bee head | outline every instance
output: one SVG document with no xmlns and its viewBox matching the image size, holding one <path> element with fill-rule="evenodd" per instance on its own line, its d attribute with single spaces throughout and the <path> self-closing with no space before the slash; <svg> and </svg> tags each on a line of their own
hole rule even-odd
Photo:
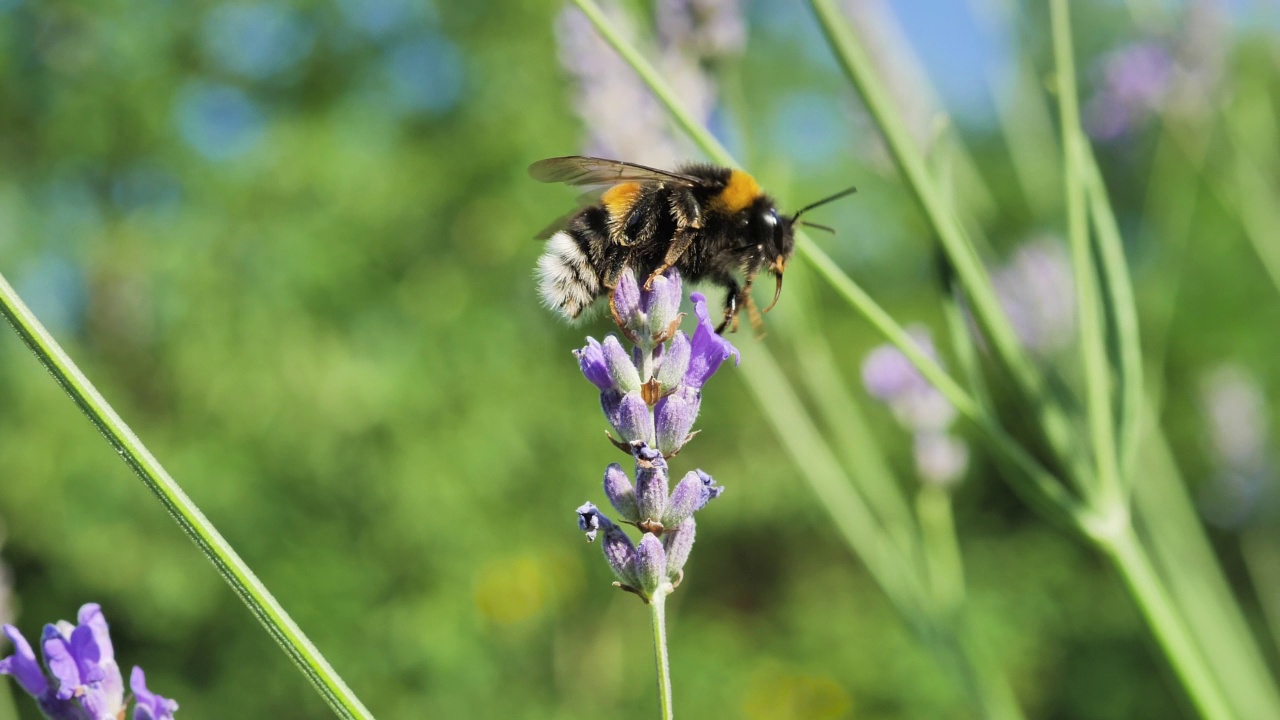
<svg viewBox="0 0 1280 720">
<path fill-rule="evenodd" d="M 755 272 L 766 268 L 776 277 L 777 287 L 774 300 L 764 312 L 772 308 L 780 295 L 783 275 L 787 263 L 794 251 L 795 243 L 793 226 L 794 218 L 780 214 L 773 200 L 762 194 L 747 210 L 746 233 L 749 243 L 743 247 L 749 254 L 748 266 Z"/>
</svg>

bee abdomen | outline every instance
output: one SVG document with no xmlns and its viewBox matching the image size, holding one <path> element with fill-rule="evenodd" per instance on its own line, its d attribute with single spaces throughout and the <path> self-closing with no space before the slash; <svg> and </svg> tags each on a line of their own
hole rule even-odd
<svg viewBox="0 0 1280 720">
<path fill-rule="evenodd" d="M 548 240 L 545 253 L 538 260 L 536 271 L 539 281 L 539 292 L 546 306 L 561 313 L 571 320 L 579 318 L 598 296 L 600 291 L 600 280 L 590 262 L 586 251 L 588 239 L 581 236 L 584 230 L 576 229 L 558 231 Z"/>
</svg>

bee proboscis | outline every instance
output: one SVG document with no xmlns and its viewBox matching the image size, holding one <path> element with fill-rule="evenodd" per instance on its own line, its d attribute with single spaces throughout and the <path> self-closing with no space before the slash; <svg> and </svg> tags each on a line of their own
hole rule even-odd
<svg viewBox="0 0 1280 720">
<path fill-rule="evenodd" d="M 612 293 L 624 268 L 630 267 L 647 287 L 660 274 L 675 267 L 688 282 L 710 282 L 727 290 L 723 320 L 717 331 L 736 330 L 739 311 L 744 307 L 757 330 L 762 321 L 750 293 L 755 278 L 766 269 L 776 277 L 775 295 L 766 312 L 776 304 L 781 294 L 783 273 L 795 249 L 794 227 L 803 212 L 854 192 L 853 187 L 805 207 L 790 216 L 780 214 L 774 202 L 745 171 L 706 164 L 688 164 L 673 172 L 627 162 L 578 155 L 540 160 L 528 168 L 535 180 L 606 188 L 594 203 L 582 208 L 554 227 L 537 267 L 541 296 L 546 305 L 575 321 L 599 298 L 608 294 L 613 313 Z M 824 225 L 798 223 L 828 230 Z"/>
</svg>

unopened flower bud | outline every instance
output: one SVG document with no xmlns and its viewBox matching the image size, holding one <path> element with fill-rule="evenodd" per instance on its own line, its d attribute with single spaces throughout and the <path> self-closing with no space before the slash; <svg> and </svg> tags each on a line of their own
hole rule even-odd
<svg viewBox="0 0 1280 720">
<path fill-rule="evenodd" d="M 636 466 L 636 497 L 640 520 L 660 521 L 664 511 L 668 493 L 668 472 L 666 463 L 659 451 L 640 444 L 635 450 Z"/>
<path fill-rule="evenodd" d="M 604 474 L 604 491 L 613 506 L 624 520 L 637 523 L 640 519 L 634 487 L 621 466 L 617 462 L 609 465 Z"/>
<path fill-rule="evenodd" d="M 615 309 L 627 330 L 634 332 L 638 331 L 643 332 L 645 323 L 641 306 L 641 289 L 633 271 L 627 266 L 619 276 L 612 296 Z"/>
<path fill-rule="evenodd" d="M 608 335 L 601 348 L 607 372 L 615 387 L 625 393 L 634 392 L 640 389 L 641 379 L 638 371 L 630 356 L 615 335 Z"/>
<path fill-rule="evenodd" d="M 653 596 L 662 583 L 666 581 L 668 564 L 664 547 L 661 540 L 653 534 L 645 533 L 636 550 L 635 557 L 635 574 L 639 582 L 639 586 L 647 596 Z"/>
<path fill-rule="evenodd" d="M 613 388 L 613 381 L 610 377 L 607 369 L 601 344 L 593 338 L 588 337 L 586 347 L 574 351 L 575 356 L 585 377 L 602 391 Z"/>
<path fill-rule="evenodd" d="M 580 529 L 584 530 L 589 542 L 594 541 L 598 532 L 603 531 L 602 550 L 612 570 L 621 582 L 632 587 L 639 587 L 635 569 L 635 547 L 624 531 L 605 516 L 589 501 L 577 509 Z"/>
<path fill-rule="evenodd" d="M 648 317 L 649 332 L 653 338 L 661 338 L 679 316 L 679 308 L 682 297 L 682 290 L 679 274 L 673 269 L 654 279 L 651 291 L 642 295 L 642 306 Z"/>
<path fill-rule="evenodd" d="M 624 395 L 617 391 L 610 390 L 601 394 L 602 407 L 611 425 L 620 436 L 622 441 L 627 443 L 640 442 L 649 443 L 653 436 L 653 417 L 640 392 L 629 392 Z"/>
<path fill-rule="evenodd" d="M 669 393 L 682 383 L 689 365 L 691 348 L 688 336 L 682 331 L 676 331 L 663 355 L 656 376 L 663 393 Z"/>
<path fill-rule="evenodd" d="M 682 570 L 688 558 L 696 536 L 696 522 L 694 517 L 690 516 L 676 527 L 665 531 L 663 537 L 663 543 L 666 553 L 668 578 L 674 580 Z"/>
<path fill-rule="evenodd" d="M 688 440 L 699 411 L 701 396 L 698 390 L 690 386 L 683 386 L 675 392 L 660 399 L 655 407 L 655 426 L 658 449 L 666 456 L 671 456 L 680 450 Z"/>
</svg>

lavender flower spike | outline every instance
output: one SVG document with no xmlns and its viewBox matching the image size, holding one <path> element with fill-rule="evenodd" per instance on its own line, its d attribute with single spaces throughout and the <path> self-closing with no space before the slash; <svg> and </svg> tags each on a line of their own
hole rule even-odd
<svg viewBox="0 0 1280 720">
<path fill-rule="evenodd" d="M 136 698 L 133 720 L 174 720 L 174 713 L 178 710 L 179 706 L 177 702 L 149 691 L 146 685 L 144 671 L 139 667 L 135 666 L 132 671 L 130 679 L 130 686 Z"/>
</svg>

